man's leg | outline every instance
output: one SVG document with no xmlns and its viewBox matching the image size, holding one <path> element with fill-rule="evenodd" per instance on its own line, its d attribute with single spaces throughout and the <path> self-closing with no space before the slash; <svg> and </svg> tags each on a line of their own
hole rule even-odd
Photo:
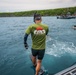
<svg viewBox="0 0 76 75">
<path fill-rule="evenodd" d="M 42 59 L 43 59 L 45 51 L 45 49 L 43 50 L 39 50 L 38 53 L 38 57 L 36 69 L 36 75 L 38 75 L 39 72 L 41 68 Z"/>
<path fill-rule="evenodd" d="M 36 65 L 36 57 L 38 53 L 38 50 L 31 49 L 33 50 L 31 50 L 32 52 L 32 62 L 35 67 Z"/>
<path fill-rule="evenodd" d="M 38 75 L 39 72 L 41 67 L 41 63 L 42 61 L 38 59 L 37 62 L 36 70 L 36 74 L 34 75 Z"/>
<path fill-rule="evenodd" d="M 36 65 L 36 56 L 32 56 L 32 62 L 35 67 Z"/>
</svg>

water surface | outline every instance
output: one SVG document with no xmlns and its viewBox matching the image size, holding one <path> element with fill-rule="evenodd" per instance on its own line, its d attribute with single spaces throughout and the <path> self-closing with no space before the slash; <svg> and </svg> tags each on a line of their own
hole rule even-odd
<svg viewBox="0 0 76 75">
<path fill-rule="evenodd" d="M 33 23 L 33 17 L 2 17 L 4 18 L 0 18 L 0 75 L 34 75 L 34 70 L 32 68 L 32 64 L 30 60 L 29 56 L 31 52 L 31 38 L 29 34 L 28 40 L 29 48 L 27 51 L 24 47 L 23 40 L 25 32 L 25 31 L 28 26 L 29 25 Z M 43 60 L 42 65 L 44 65 L 45 69 L 46 69 L 50 72 L 48 73 L 54 74 L 66 68 L 67 68 L 76 62 L 76 30 L 73 30 L 72 27 L 74 25 L 76 25 L 76 19 L 56 19 L 56 17 L 43 17 L 43 23 L 47 24 L 49 27 L 49 32 L 46 43 L 46 52 Z"/>
</svg>

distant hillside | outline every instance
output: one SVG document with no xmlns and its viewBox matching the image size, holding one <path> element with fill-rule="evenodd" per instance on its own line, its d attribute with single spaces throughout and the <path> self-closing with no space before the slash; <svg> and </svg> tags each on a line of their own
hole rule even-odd
<svg viewBox="0 0 76 75">
<path fill-rule="evenodd" d="M 58 15 L 65 14 L 68 12 L 71 12 L 69 13 L 74 14 L 76 11 L 76 5 L 75 7 L 63 8 L 54 9 L 44 10 L 37 10 L 29 11 L 17 12 L 9 13 L 11 12 L 5 13 L 0 13 L 0 17 L 13 17 L 18 16 L 16 17 L 23 16 L 32 16 L 35 12 L 39 13 L 43 16 L 54 16 Z"/>
</svg>

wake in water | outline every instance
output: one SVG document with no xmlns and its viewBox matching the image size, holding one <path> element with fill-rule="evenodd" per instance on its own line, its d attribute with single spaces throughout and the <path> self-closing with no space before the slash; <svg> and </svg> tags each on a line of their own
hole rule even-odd
<svg viewBox="0 0 76 75">
<path fill-rule="evenodd" d="M 49 36 L 47 36 L 46 47 L 46 52 L 45 53 L 56 57 L 60 57 L 67 53 L 71 54 L 69 55 L 74 55 L 75 54 L 76 56 L 76 46 L 71 42 L 63 42 L 53 39 Z M 31 47 L 26 51 L 28 55 L 29 54 L 31 53 Z"/>
<path fill-rule="evenodd" d="M 72 42 L 64 42 L 58 41 L 53 39 L 48 36 L 47 39 L 46 52 L 46 54 L 52 55 L 56 57 L 59 57 L 65 54 L 65 53 L 74 54 L 72 55 L 76 54 L 76 48 Z"/>
</svg>

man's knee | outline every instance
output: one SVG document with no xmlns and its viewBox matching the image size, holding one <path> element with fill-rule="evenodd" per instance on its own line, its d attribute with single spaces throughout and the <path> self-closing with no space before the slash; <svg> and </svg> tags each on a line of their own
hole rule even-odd
<svg viewBox="0 0 76 75">
<path fill-rule="evenodd" d="M 37 63 L 41 63 L 43 61 L 41 60 L 37 60 Z"/>
</svg>

